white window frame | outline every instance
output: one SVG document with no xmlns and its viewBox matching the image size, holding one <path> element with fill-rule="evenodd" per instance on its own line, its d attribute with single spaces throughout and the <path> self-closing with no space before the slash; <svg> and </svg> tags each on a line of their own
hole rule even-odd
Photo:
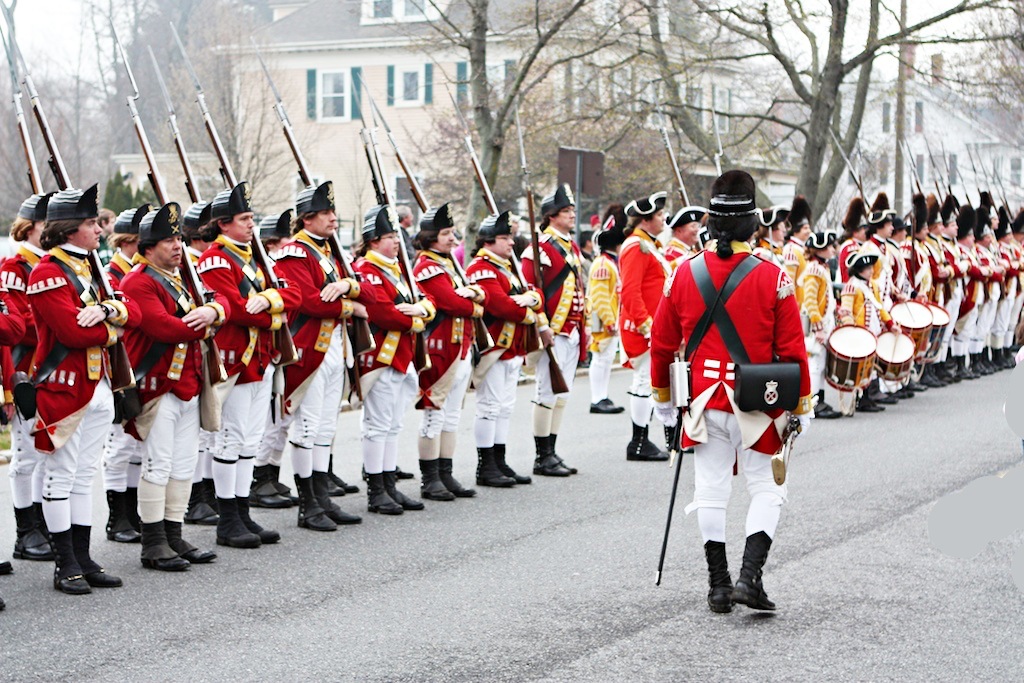
<svg viewBox="0 0 1024 683">
<path fill-rule="evenodd" d="M 349 69 L 339 69 L 335 70 L 317 70 L 316 94 L 317 110 L 317 122 L 333 123 L 346 122 L 351 121 L 351 108 L 350 104 L 351 96 L 351 78 Z M 342 96 L 344 114 L 341 116 L 325 116 L 323 112 L 323 102 L 325 95 L 323 88 L 323 77 L 332 75 L 341 75 L 344 80 L 344 91 Z"/>
<path fill-rule="evenodd" d="M 425 63 L 418 64 L 396 65 L 394 72 L 394 106 L 399 107 L 420 107 L 424 106 L 425 83 Z M 404 79 L 405 74 L 416 73 L 418 78 L 417 99 L 413 100 L 406 100 Z"/>
<path fill-rule="evenodd" d="M 362 0 L 361 24 L 366 25 L 393 23 L 410 23 L 436 20 L 440 18 L 440 13 L 428 0 L 392 0 L 392 17 L 374 17 L 374 0 Z M 416 11 L 416 5 L 420 6 L 422 10 Z"/>
</svg>

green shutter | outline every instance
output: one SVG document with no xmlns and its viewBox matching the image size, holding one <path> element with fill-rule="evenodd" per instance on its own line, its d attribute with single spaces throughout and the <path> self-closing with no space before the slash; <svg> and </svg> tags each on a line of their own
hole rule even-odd
<svg viewBox="0 0 1024 683">
<path fill-rule="evenodd" d="M 424 71 L 424 104 L 432 104 L 433 90 L 433 63 L 426 63 Z"/>
<path fill-rule="evenodd" d="M 457 100 L 460 104 L 464 104 L 467 100 L 468 94 L 468 64 L 465 62 L 458 62 L 456 65 L 456 75 L 457 83 L 456 90 Z"/>
<path fill-rule="evenodd" d="M 351 91 L 350 106 L 350 119 L 361 118 L 362 77 L 362 71 L 361 67 L 353 67 L 351 70 L 350 87 Z"/>
<path fill-rule="evenodd" d="M 387 67 L 387 106 L 393 106 L 395 102 L 395 68 L 392 64 Z"/>
<path fill-rule="evenodd" d="M 307 118 L 313 120 L 317 120 L 317 71 L 314 69 L 307 69 Z"/>
</svg>

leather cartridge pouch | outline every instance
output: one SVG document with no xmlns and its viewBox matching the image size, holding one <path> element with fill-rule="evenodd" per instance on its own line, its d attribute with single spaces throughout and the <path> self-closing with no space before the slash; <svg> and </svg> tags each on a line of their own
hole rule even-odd
<svg viewBox="0 0 1024 683">
<path fill-rule="evenodd" d="M 36 405 L 36 387 L 25 372 L 19 371 L 14 373 L 12 377 L 13 385 L 13 398 L 16 408 L 23 419 L 30 420 L 34 418 L 37 410 Z"/>
<path fill-rule="evenodd" d="M 734 399 L 740 410 L 746 412 L 775 410 L 779 409 L 791 411 L 798 406 L 800 398 L 800 365 L 796 363 L 768 363 L 762 364 L 740 363 L 735 365 L 735 376 Z"/>
</svg>

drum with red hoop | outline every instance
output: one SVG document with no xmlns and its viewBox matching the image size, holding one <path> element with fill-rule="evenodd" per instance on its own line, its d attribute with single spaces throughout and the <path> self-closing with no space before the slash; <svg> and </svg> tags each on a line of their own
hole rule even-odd
<svg viewBox="0 0 1024 683">
<path fill-rule="evenodd" d="M 851 325 L 843 325 L 834 330 L 827 340 L 826 351 L 825 378 L 829 385 L 840 391 L 851 391 L 864 388 L 869 383 L 876 349 L 876 338 L 867 328 Z"/>
<path fill-rule="evenodd" d="M 929 345 L 921 362 L 928 363 L 932 363 L 937 361 L 941 349 L 942 341 L 945 331 L 952 320 L 946 311 L 938 305 L 930 303 L 928 306 L 933 318 L 932 328 L 929 334 Z"/>
<path fill-rule="evenodd" d="M 879 335 L 877 339 L 875 366 L 881 379 L 888 381 L 902 381 L 910 374 L 916 352 L 916 344 L 914 339 L 908 335 L 889 331 Z"/>
<path fill-rule="evenodd" d="M 933 323 L 933 317 L 932 312 L 927 305 L 914 301 L 906 301 L 894 305 L 890 312 L 893 321 L 900 325 L 904 333 L 912 338 L 915 344 L 915 357 L 920 358 L 927 352 L 930 341 L 930 334 Z"/>
</svg>

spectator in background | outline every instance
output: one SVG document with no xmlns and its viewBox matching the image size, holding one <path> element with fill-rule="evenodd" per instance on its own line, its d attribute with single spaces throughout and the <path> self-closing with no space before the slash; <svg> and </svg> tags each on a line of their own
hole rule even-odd
<svg viewBox="0 0 1024 683">
<path fill-rule="evenodd" d="M 589 276 L 590 269 L 594 259 L 593 234 L 593 230 L 584 230 L 579 234 L 578 243 L 581 251 L 582 261 L 582 270 L 585 277 Z"/>
<path fill-rule="evenodd" d="M 396 211 L 401 229 L 401 237 L 404 244 L 405 251 L 411 261 L 416 253 L 412 238 L 416 229 L 413 225 L 413 213 L 411 209 L 408 205 L 397 205 Z"/>
<path fill-rule="evenodd" d="M 96 253 L 104 267 L 109 263 L 113 256 L 115 250 L 108 244 L 108 238 L 113 232 L 116 215 L 112 210 L 104 208 L 99 210 L 98 219 L 98 223 L 102 231 L 100 238 L 100 243 Z"/>
</svg>

